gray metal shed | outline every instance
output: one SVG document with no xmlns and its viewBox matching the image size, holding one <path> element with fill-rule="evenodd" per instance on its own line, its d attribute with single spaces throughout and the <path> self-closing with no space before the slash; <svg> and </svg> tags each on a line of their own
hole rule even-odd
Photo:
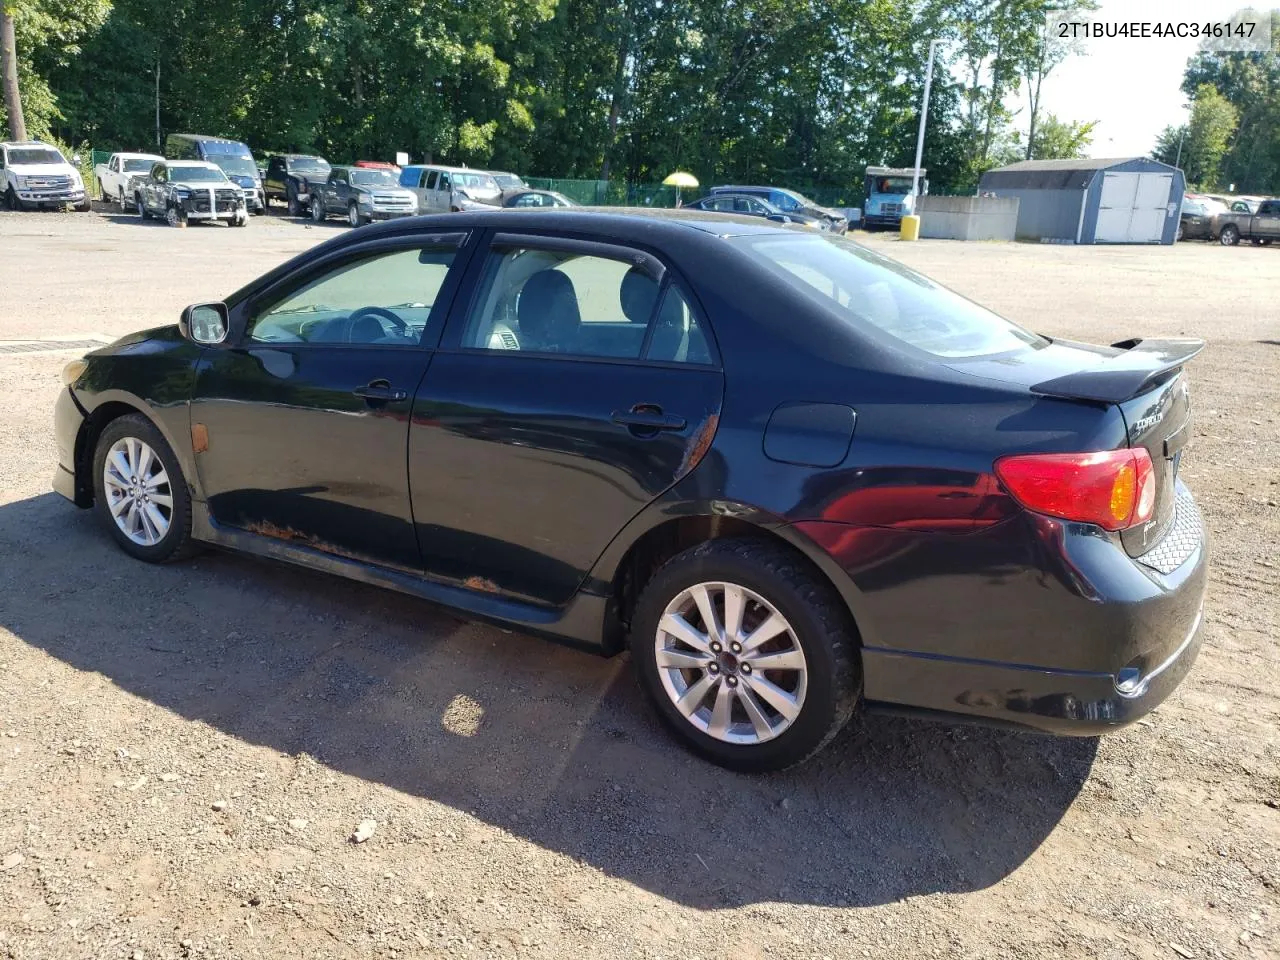
<svg viewBox="0 0 1280 960">
<path fill-rule="evenodd" d="M 989 171 L 981 177 L 979 193 L 1020 199 L 1016 231 L 1017 238 L 1064 243 L 1174 243 L 1186 181 L 1180 169 L 1148 158 L 1132 157 L 1128 158 L 1023 161 Z"/>
</svg>

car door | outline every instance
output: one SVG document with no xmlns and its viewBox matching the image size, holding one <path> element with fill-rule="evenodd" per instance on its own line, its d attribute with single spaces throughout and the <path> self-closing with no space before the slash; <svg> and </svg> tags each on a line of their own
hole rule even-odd
<svg viewBox="0 0 1280 960">
<path fill-rule="evenodd" d="M 612 538 L 641 510 L 693 468 L 709 446 L 718 420 L 724 384 L 703 321 L 669 268 L 649 254 L 619 246 L 513 233 L 499 234 L 473 258 L 468 295 L 459 298 L 442 344 L 414 403 L 409 450 L 413 511 L 427 573 L 466 586 L 552 605 L 567 603 Z"/>
<path fill-rule="evenodd" d="M 406 455 L 412 399 L 432 356 L 455 287 L 464 234 L 425 234 L 356 245 L 300 269 L 233 309 L 232 330 L 242 330 L 231 347 L 209 349 L 201 361 L 191 405 L 193 445 L 201 483 L 215 523 L 301 544 L 332 554 L 418 572 L 421 566 L 410 508 Z"/>
<path fill-rule="evenodd" d="M 1254 236 L 1259 238 L 1273 240 L 1280 239 L 1280 202 L 1274 201 L 1265 201 L 1258 206 L 1258 212 L 1254 218 Z"/>
<path fill-rule="evenodd" d="M 167 179 L 167 166 L 161 163 L 154 166 L 150 177 L 143 188 L 144 204 L 151 213 L 163 208 L 163 201 L 160 195 Z"/>
<path fill-rule="evenodd" d="M 452 193 L 452 177 L 448 171 L 439 171 L 436 188 L 433 194 L 433 210 L 437 212 L 451 212 L 453 200 Z"/>
<path fill-rule="evenodd" d="M 284 157 L 274 157 L 269 160 L 264 180 L 264 190 L 269 196 L 284 195 L 286 191 L 285 176 L 286 171 Z"/>
</svg>

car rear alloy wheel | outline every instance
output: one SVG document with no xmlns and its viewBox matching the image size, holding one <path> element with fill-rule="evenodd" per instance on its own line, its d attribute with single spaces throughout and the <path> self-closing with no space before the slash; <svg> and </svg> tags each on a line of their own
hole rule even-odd
<svg viewBox="0 0 1280 960">
<path fill-rule="evenodd" d="M 1236 245 L 1239 241 L 1240 237 L 1238 229 L 1233 224 L 1228 224 L 1223 227 L 1219 236 L 1219 242 L 1223 245 Z"/>
<path fill-rule="evenodd" d="M 701 543 L 668 560 L 644 585 L 631 618 L 630 647 L 638 679 L 666 725 L 695 752 L 720 765 L 745 772 L 775 771 L 805 761 L 831 740 L 857 711 L 862 686 L 857 633 L 847 607 L 828 581 L 797 551 L 762 538 L 728 538 Z"/>
<path fill-rule="evenodd" d="M 680 592 L 668 605 L 659 623 L 655 641 L 655 658 L 664 689 L 679 712 L 697 729 L 726 743 L 757 744 L 774 738 L 791 726 L 803 707 L 808 673 L 806 658 L 787 619 L 759 595 L 735 583 L 699 583 Z"/>
<path fill-rule="evenodd" d="M 99 437 L 93 461 L 96 507 L 120 546 L 134 557 L 151 562 L 163 562 L 191 552 L 190 533 L 190 501 L 183 475 L 171 448 L 155 426 L 142 415 L 134 414 L 111 421 Z"/>
</svg>

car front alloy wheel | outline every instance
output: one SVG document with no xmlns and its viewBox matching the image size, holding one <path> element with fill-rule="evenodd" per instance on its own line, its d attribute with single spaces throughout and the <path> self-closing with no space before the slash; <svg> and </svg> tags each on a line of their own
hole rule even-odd
<svg viewBox="0 0 1280 960">
<path fill-rule="evenodd" d="M 93 460 L 95 506 L 118 544 L 130 555 L 149 562 L 163 562 L 190 553 L 191 506 L 185 481 L 176 457 L 158 429 L 144 416 L 136 413 L 110 421 L 98 439 Z"/>
</svg>

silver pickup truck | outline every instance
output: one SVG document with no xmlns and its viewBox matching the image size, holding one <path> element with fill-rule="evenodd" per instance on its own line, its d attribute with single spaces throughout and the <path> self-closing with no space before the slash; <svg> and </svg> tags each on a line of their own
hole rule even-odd
<svg viewBox="0 0 1280 960">
<path fill-rule="evenodd" d="M 1280 242 L 1280 199 L 1271 199 L 1260 202 L 1255 213 L 1237 212 L 1220 213 L 1214 218 L 1211 232 L 1214 239 L 1224 245 L 1234 245 L 1239 243 L 1241 239 L 1248 239 L 1259 245 L 1269 244 L 1273 241 Z"/>
</svg>

